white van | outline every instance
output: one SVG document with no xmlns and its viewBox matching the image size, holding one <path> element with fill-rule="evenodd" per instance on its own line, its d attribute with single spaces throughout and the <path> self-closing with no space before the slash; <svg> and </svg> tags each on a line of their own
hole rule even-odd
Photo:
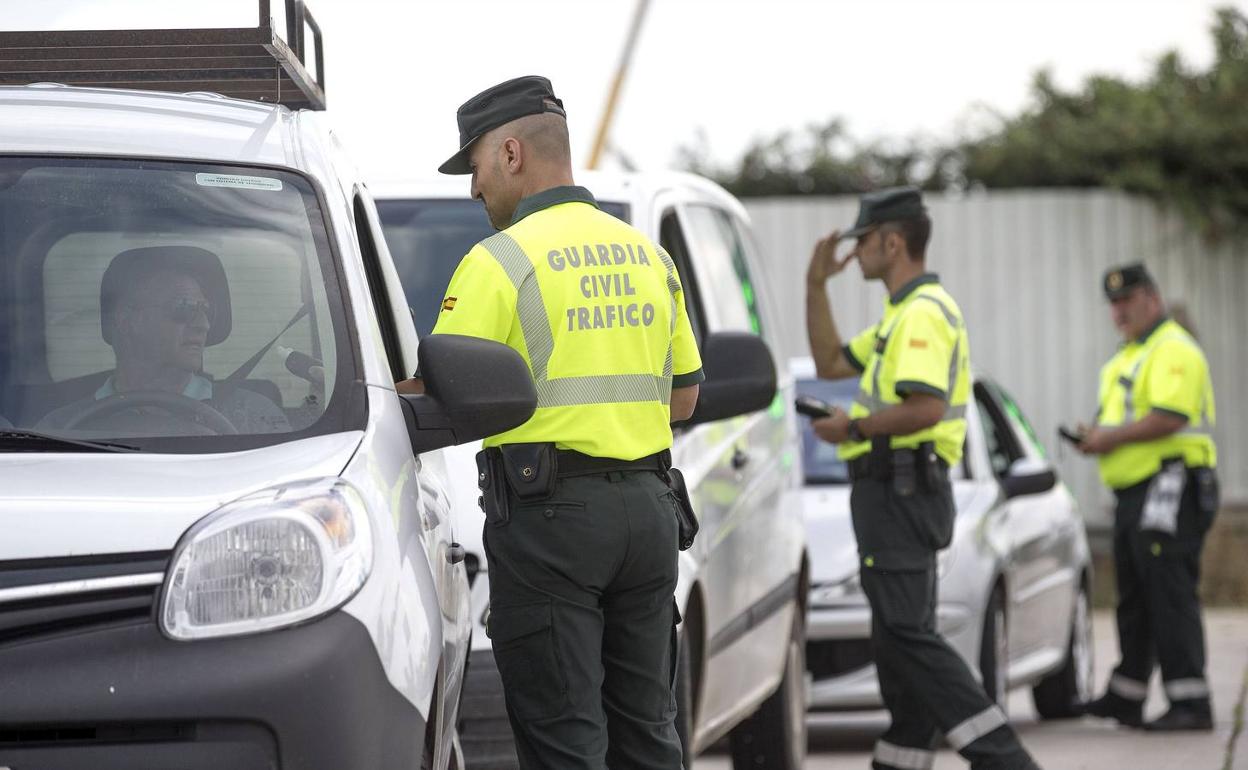
<svg viewBox="0 0 1248 770">
<path fill-rule="evenodd" d="M 463 337 L 431 337 L 418 350 L 429 396 L 399 396 L 393 383 L 418 369 L 417 335 L 369 193 L 317 113 L 214 96 L 46 86 L 0 87 L 0 767 L 121 769 L 459 768 L 454 731 L 471 628 L 466 577 L 441 447 L 499 432 L 527 421 L 537 402 L 525 362 L 505 346 Z"/>
<path fill-rule="evenodd" d="M 803 519 L 797 497 L 801 476 L 792 379 L 777 360 L 778 390 L 769 408 L 730 418 L 719 391 L 749 374 L 749 343 L 760 337 L 774 351 L 779 349 L 777 311 L 760 280 L 767 266 L 758 254 L 745 210 L 731 195 L 707 180 L 687 174 L 609 174 L 585 172 L 575 175 L 606 211 L 632 224 L 668 250 L 680 273 L 689 315 L 708 373 L 693 420 L 675 430 L 674 463 L 684 471 L 702 528 L 692 549 L 681 553 L 677 601 L 682 616 L 677 727 L 687 748 L 685 761 L 729 733 L 736 768 L 798 768 L 806 752 L 804 714 L 806 706 L 804 610 L 809 582 Z M 442 179 L 376 186 L 382 224 L 420 334 L 431 330 L 448 281 L 459 260 L 476 242 L 493 233 L 481 204 L 469 198 L 467 180 Z M 468 768 L 516 766 L 498 676 L 484 627 L 488 595 L 473 456 L 478 447 L 464 445 L 448 451 L 454 513 L 468 556 L 475 630 L 464 704 L 464 744 Z"/>
</svg>

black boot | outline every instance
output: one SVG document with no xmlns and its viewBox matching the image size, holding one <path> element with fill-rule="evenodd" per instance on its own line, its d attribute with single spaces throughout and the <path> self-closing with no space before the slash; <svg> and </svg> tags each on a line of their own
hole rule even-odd
<svg viewBox="0 0 1248 770">
<path fill-rule="evenodd" d="M 1129 700 L 1110 692 L 1083 705 L 1083 714 L 1104 718 L 1111 718 L 1128 727 L 1139 728 L 1143 726 L 1143 703 Z"/>
<path fill-rule="evenodd" d="M 1150 731 L 1213 731 L 1214 725 L 1210 703 L 1206 700 L 1174 703 L 1164 715 L 1144 725 L 1144 729 Z"/>
</svg>

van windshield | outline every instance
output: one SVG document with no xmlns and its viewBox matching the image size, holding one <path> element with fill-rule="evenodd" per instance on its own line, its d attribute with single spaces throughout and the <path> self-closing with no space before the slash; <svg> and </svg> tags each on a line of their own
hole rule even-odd
<svg viewBox="0 0 1248 770">
<path fill-rule="evenodd" d="M 116 440 L 147 451 L 178 452 L 230 451 L 363 426 L 361 416 L 349 418 L 347 389 L 357 377 L 323 211 L 312 186 L 298 174 L 260 168 L 133 160 L 0 157 L 0 431 L 30 431 L 75 439 Z M 0 451 L 11 451 L 14 442 L 6 440 Z"/>
<path fill-rule="evenodd" d="M 376 201 L 385 237 L 410 307 L 418 309 L 419 314 L 414 317 L 418 335 L 423 338 L 431 332 L 451 278 L 462 258 L 479 242 L 495 233 L 481 202 L 466 198 L 465 199 L 397 199 Z M 601 210 L 627 222 L 629 208 L 622 203 L 599 201 Z"/>
</svg>

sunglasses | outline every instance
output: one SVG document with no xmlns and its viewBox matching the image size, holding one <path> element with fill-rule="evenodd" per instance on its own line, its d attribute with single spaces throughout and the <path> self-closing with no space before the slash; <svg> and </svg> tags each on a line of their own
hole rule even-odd
<svg viewBox="0 0 1248 770">
<path fill-rule="evenodd" d="M 201 314 L 208 320 L 210 326 L 215 322 L 215 307 L 209 302 L 205 300 L 193 300 L 185 298 L 177 298 L 160 305 L 137 306 L 163 310 L 168 320 L 183 324 L 189 324 L 196 320 Z"/>
</svg>

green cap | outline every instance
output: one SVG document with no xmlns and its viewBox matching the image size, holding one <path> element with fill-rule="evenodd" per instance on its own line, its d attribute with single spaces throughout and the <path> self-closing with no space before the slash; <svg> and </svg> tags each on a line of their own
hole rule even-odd
<svg viewBox="0 0 1248 770">
<path fill-rule="evenodd" d="M 919 219 L 926 215 L 926 209 L 923 204 L 920 190 L 913 186 L 904 186 L 884 189 L 861 195 L 858 217 L 853 227 L 841 235 L 842 238 L 857 237 L 884 223 Z"/>
</svg>

